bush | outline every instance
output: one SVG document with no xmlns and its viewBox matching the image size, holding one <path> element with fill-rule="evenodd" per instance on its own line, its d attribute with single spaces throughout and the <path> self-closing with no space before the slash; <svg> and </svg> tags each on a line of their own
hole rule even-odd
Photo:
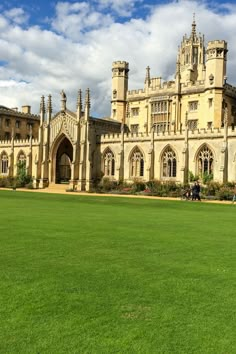
<svg viewBox="0 0 236 354">
<path fill-rule="evenodd" d="M 132 185 L 132 191 L 136 193 L 136 192 L 140 192 L 145 190 L 146 186 L 146 182 L 145 184 L 143 181 L 136 179 L 138 180 L 134 180 L 134 183 Z"/>
<path fill-rule="evenodd" d="M 100 189 L 100 191 L 107 192 L 108 192 L 117 188 L 117 182 L 108 178 L 109 177 L 103 177 L 103 178 L 98 185 L 98 189 Z"/>
<path fill-rule="evenodd" d="M 206 187 L 202 189 L 202 193 L 206 195 L 207 196 L 215 196 L 220 189 L 221 188 L 221 184 L 217 182 L 211 181 L 209 181 L 206 185 Z"/>
<path fill-rule="evenodd" d="M 228 187 L 223 186 L 217 193 L 217 198 L 220 200 L 232 200 L 233 198 L 234 193 L 232 189 Z"/>
<path fill-rule="evenodd" d="M 204 172 L 202 179 L 203 184 L 207 184 L 209 182 L 213 180 L 213 174 L 209 174 L 206 172 Z"/>
<path fill-rule="evenodd" d="M 188 173 L 189 177 L 189 181 L 191 182 L 195 182 L 195 181 L 199 180 L 199 176 L 198 175 L 194 175 L 192 171 L 189 171 Z"/>
</svg>

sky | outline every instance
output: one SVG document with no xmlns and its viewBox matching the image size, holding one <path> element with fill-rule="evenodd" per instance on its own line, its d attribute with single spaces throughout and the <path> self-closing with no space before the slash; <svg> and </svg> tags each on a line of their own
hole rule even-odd
<svg viewBox="0 0 236 354">
<path fill-rule="evenodd" d="M 77 91 L 81 88 L 84 98 L 85 90 L 89 87 L 91 95 L 91 115 L 98 117 L 110 116 L 111 84 L 111 69 L 113 61 L 124 60 L 129 62 L 129 89 L 141 89 L 144 85 L 146 67 L 151 66 L 151 77 L 162 77 L 163 81 L 173 79 L 175 72 L 176 59 L 178 48 L 184 34 L 190 35 L 194 12 L 198 31 L 205 35 L 206 42 L 210 40 L 223 39 L 228 42 L 228 56 L 227 71 L 228 83 L 236 86 L 236 1 L 177 0 L 173 1 L 135 0 L 101 0 L 79 1 L 69 0 L 65 1 L 47 0 L 1 0 L 0 5 L 0 104 L 10 108 L 31 105 L 33 113 L 38 114 L 41 96 L 52 95 L 53 113 L 57 112 L 60 108 L 60 93 L 63 88 L 67 96 L 67 108 L 75 112 L 76 108 Z"/>
</svg>

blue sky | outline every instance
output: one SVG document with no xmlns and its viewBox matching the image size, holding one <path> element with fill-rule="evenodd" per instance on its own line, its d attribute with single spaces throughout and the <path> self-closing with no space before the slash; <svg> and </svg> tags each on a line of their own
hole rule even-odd
<svg viewBox="0 0 236 354">
<path fill-rule="evenodd" d="M 151 76 L 155 77 L 160 76 L 165 80 L 172 79 L 174 75 L 177 50 L 185 33 L 190 34 L 193 14 L 196 13 L 197 31 L 205 34 L 206 40 L 223 39 L 227 40 L 229 52 L 228 59 L 228 81 L 236 86 L 236 7 L 235 0 L 223 1 L 185 0 L 174 1 L 132 0 L 55 1 L 15 0 L 6 1 L 2 0 L 0 6 L 0 104 L 10 107 L 20 107 L 27 104 L 31 105 L 34 113 L 38 113 L 39 104 L 41 95 L 53 94 L 54 113 L 59 108 L 60 100 L 60 92 L 63 88 L 67 94 L 68 106 L 71 110 L 75 110 L 77 90 L 81 88 L 84 92 L 88 86 L 91 91 L 92 113 L 98 116 L 110 116 L 111 80 L 111 66 L 113 60 L 127 60 L 130 65 L 130 72 L 129 89 L 137 89 L 143 87 L 146 66 L 151 66 Z"/>
</svg>

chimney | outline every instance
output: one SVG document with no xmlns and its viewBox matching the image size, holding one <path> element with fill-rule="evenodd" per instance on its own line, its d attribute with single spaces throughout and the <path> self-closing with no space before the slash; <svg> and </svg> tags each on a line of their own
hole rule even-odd
<svg viewBox="0 0 236 354">
<path fill-rule="evenodd" d="M 22 113 L 29 114 L 31 113 L 31 106 L 25 105 L 26 106 L 22 106 Z"/>
</svg>

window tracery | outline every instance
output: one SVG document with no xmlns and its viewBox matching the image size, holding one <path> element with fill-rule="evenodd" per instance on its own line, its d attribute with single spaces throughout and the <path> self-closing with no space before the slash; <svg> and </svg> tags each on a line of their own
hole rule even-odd
<svg viewBox="0 0 236 354">
<path fill-rule="evenodd" d="M 209 146 L 204 145 L 200 151 L 197 158 L 197 172 L 200 177 L 201 177 L 205 174 L 213 174 L 214 161 L 214 157 L 212 151 L 207 147 Z"/>
<path fill-rule="evenodd" d="M 113 152 L 109 149 L 107 149 L 104 154 L 103 157 L 103 168 L 104 176 L 109 177 L 111 177 L 115 175 L 115 160 Z"/>
<path fill-rule="evenodd" d="M 8 156 L 7 154 L 3 152 L 1 156 L 1 174 L 5 174 L 4 175 L 8 174 Z"/>
<path fill-rule="evenodd" d="M 143 177 L 144 175 L 144 159 L 143 155 L 139 149 L 137 147 L 133 152 L 131 157 L 130 160 L 130 175 L 132 178 L 137 177 Z"/>
<path fill-rule="evenodd" d="M 173 151 L 169 146 L 163 154 L 162 161 L 162 177 L 176 177 L 177 164 L 176 159 L 176 155 L 174 151 Z"/>
</svg>

